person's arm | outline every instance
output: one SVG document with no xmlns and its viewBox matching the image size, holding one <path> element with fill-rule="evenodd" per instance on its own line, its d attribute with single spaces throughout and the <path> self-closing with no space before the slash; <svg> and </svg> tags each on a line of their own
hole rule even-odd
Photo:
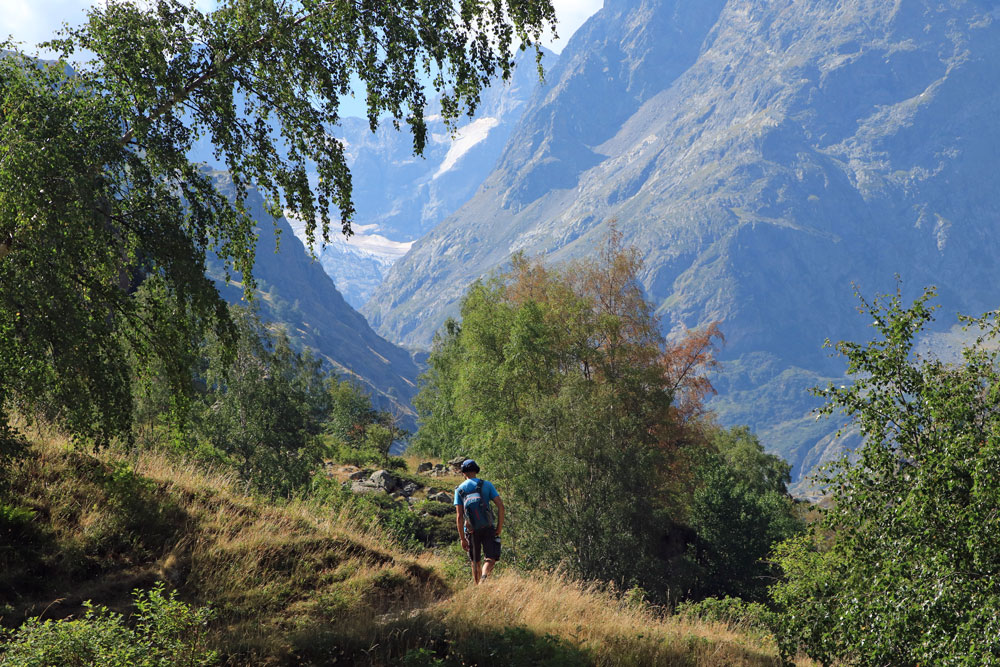
<svg viewBox="0 0 1000 667">
<path fill-rule="evenodd" d="M 496 504 L 498 508 L 498 518 L 495 533 L 496 537 L 500 537 L 501 535 L 505 514 L 505 507 L 501 497 L 498 494 L 493 500 Z"/>
<path fill-rule="evenodd" d="M 456 522 L 463 549 L 468 551 L 469 547 L 469 543 L 464 530 L 464 507 L 461 505 L 456 505 Z"/>
</svg>

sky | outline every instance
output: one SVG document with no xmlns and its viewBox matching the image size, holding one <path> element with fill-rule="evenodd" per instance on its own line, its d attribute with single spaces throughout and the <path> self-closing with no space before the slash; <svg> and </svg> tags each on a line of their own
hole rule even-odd
<svg viewBox="0 0 1000 667">
<path fill-rule="evenodd" d="M 84 12 L 95 0 L 0 0 L 0 40 L 12 35 L 16 40 L 31 46 L 47 39 L 65 22 L 74 25 L 82 23 Z M 604 0 L 553 0 L 559 23 L 560 40 L 554 42 L 550 39 L 545 42 L 545 46 L 559 53 L 568 39 L 585 20 L 602 6 Z M 198 0 L 198 5 L 206 9 L 213 4 L 213 0 Z"/>
</svg>

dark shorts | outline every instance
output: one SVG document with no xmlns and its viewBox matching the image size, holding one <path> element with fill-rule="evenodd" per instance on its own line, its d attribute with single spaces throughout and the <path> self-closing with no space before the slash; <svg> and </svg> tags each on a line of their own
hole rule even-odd
<svg viewBox="0 0 1000 667">
<path fill-rule="evenodd" d="M 470 560 L 474 562 L 480 561 L 483 554 L 486 558 L 496 561 L 500 559 L 501 547 L 500 539 L 496 537 L 494 528 L 490 526 L 474 532 L 469 535 L 470 547 L 468 552 L 470 556 Z"/>
</svg>

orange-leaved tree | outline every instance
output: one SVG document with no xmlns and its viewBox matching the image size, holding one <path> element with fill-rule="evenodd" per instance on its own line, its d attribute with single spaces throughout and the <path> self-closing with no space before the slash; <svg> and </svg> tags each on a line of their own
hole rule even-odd
<svg viewBox="0 0 1000 667">
<path fill-rule="evenodd" d="M 515 540 L 519 559 L 548 566 L 559 563 L 580 576 L 662 588 L 668 578 L 656 544 L 671 521 L 666 497 L 672 452 L 691 434 L 703 411 L 702 399 L 713 389 L 703 373 L 715 365 L 713 351 L 721 336 L 715 324 L 668 343 L 638 280 L 642 264 L 636 249 L 623 245 L 621 235 L 613 229 L 598 256 L 556 268 L 516 254 L 508 271 L 473 285 L 463 299 L 461 323 L 451 322 L 438 339 L 418 404 L 422 420 L 415 446 L 444 455 L 467 454 L 479 458 L 487 475 L 499 484 L 512 509 L 509 530 Z"/>
</svg>

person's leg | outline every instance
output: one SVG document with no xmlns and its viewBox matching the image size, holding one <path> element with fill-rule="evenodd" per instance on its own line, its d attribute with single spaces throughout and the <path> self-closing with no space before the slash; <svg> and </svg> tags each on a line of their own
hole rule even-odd
<svg viewBox="0 0 1000 667">
<path fill-rule="evenodd" d="M 482 544 L 482 552 L 485 559 L 482 574 L 482 578 L 489 577 L 496 563 L 499 559 L 501 550 L 499 538 L 496 537 L 493 528 L 491 527 L 484 530 L 483 534 L 479 536 Z"/>
<path fill-rule="evenodd" d="M 481 566 L 482 540 L 473 533 L 468 536 L 470 544 L 469 553 L 472 564 L 473 577 L 476 584 L 480 583 L 481 573 Z"/>
</svg>

